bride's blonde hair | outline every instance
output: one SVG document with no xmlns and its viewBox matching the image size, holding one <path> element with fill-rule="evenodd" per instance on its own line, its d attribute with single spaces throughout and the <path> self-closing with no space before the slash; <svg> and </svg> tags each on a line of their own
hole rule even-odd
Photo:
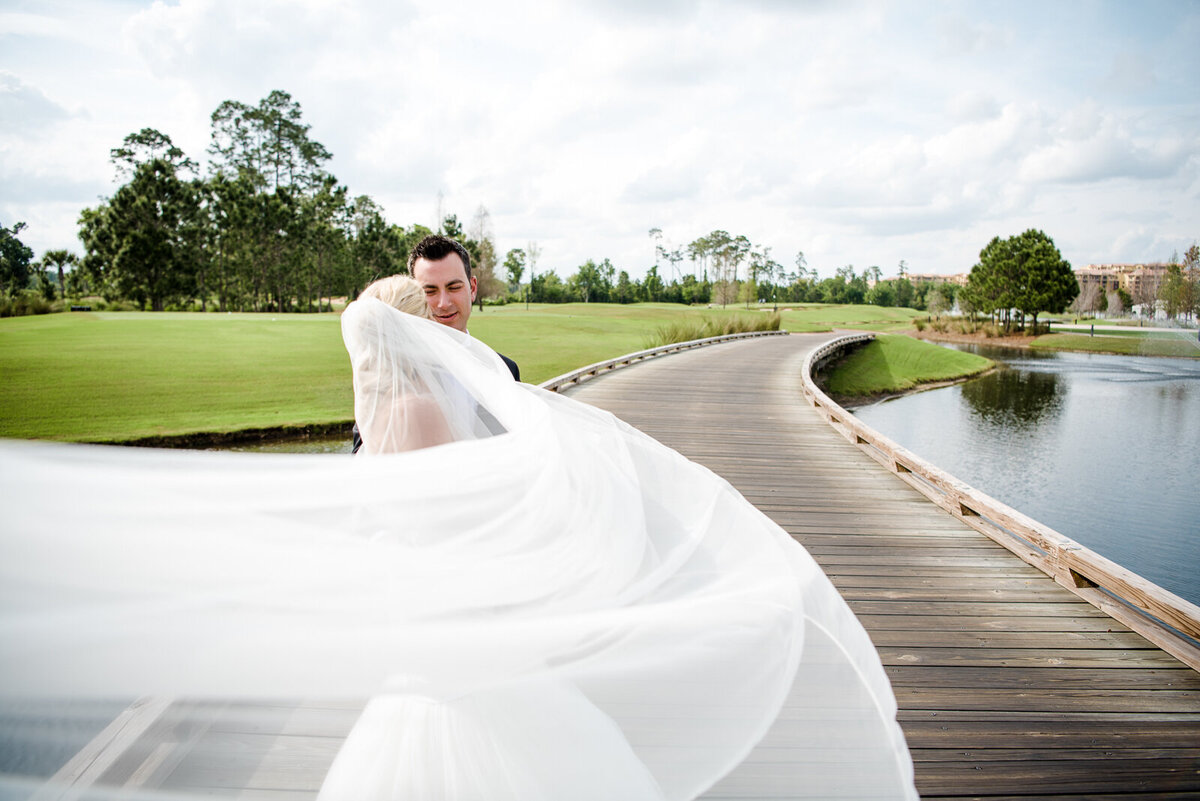
<svg viewBox="0 0 1200 801">
<path fill-rule="evenodd" d="M 359 298 L 374 297 L 403 312 L 431 319 L 431 314 L 425 300 L 423 288 L 417 281 L 407 275 L 397 274 L 377 280 L 370 284 L 360 293 Z"/>
</svg>

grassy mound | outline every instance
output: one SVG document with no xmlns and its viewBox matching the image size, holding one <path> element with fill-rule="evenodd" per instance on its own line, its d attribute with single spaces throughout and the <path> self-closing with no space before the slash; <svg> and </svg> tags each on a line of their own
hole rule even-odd
<svg viewBox="0 0 1200 801">
<path fill-rule="evenodd" d="M 976 355 L 942 347 L 900 335 L 880 335 L 872 342 L 854 351 L 827 371 L 824 384 L 827 391 L 842 397 L 860 397 L 905 391 L 921 384 L 957 379 L 981 373 L 992 366 L 992 361 Z"/>
</svg>

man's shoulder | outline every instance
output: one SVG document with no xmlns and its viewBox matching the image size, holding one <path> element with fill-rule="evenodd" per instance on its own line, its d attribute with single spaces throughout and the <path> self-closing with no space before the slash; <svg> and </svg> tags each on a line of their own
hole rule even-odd
<svg viewBox="0 0 1200 801">
<path fill-rule="evenodd" d="M 508 368 L 515 381 L 520 381 L 520 373 L 518 365 L 511 359 L 502 354 L 498 354 Z"/>
</svg>

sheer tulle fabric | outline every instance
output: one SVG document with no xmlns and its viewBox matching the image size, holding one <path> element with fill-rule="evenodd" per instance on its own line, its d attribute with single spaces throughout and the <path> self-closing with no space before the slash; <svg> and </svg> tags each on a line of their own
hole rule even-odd
<svg viewBox="0 0 1200 801">
<path fill-rule="evenodd" d="M 0 692 L 9 698 L 89 699 L 162 695 L 210 698 L 372 697 L 323 781 L 320 799 L 685 799 L 697 797 L 737 765 L 772 726 L 788 730 L 789 759 L 804 763 L 796 797 L 914 797 L 911 765 L 888 682 L 866 634 L 807 552 L 715 475 L 599 410 L 513 381 L 495 353 L 466 336 L 369 300 L 350 304 L 342 328 L 355 370 L 355 407 L 367 456 L 348 458 L 199 453 L 8 443 L 0 447 L 0 480 L 12 502 L 0 536 Z"/>
</svg>

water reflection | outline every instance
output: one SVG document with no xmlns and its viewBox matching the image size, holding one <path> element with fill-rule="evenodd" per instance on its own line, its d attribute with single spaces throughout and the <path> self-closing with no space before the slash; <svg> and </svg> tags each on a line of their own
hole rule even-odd
<svg viewBox="0 0 1200 801">
<path fill-rule="evenodd" d="M 1047 416 L 1055 417 L 1061 412 L 1062 400 L 1058 376 L 1053 372 L 1041 372 L 1011 369 L 1000 369 L 977 380 L 969 382 L 962 387 L 962 397 L 983 424 L 1008 429 L 1022 430 L 1040 425 Z"/>
<path fill-rule="evenodd" d="M 1005 368 L 967 383 L 908 396 L 862 408 L 855 412 L 866 424 L 953 475 L 1191 601 L 1200 602 L 1200 528 L 1195 485 L 1200 473 L 1200 361 L 1192 360 L 1071 353 L 1046 353 L 960 346 L 1005 364 Z"/>
</svg>

